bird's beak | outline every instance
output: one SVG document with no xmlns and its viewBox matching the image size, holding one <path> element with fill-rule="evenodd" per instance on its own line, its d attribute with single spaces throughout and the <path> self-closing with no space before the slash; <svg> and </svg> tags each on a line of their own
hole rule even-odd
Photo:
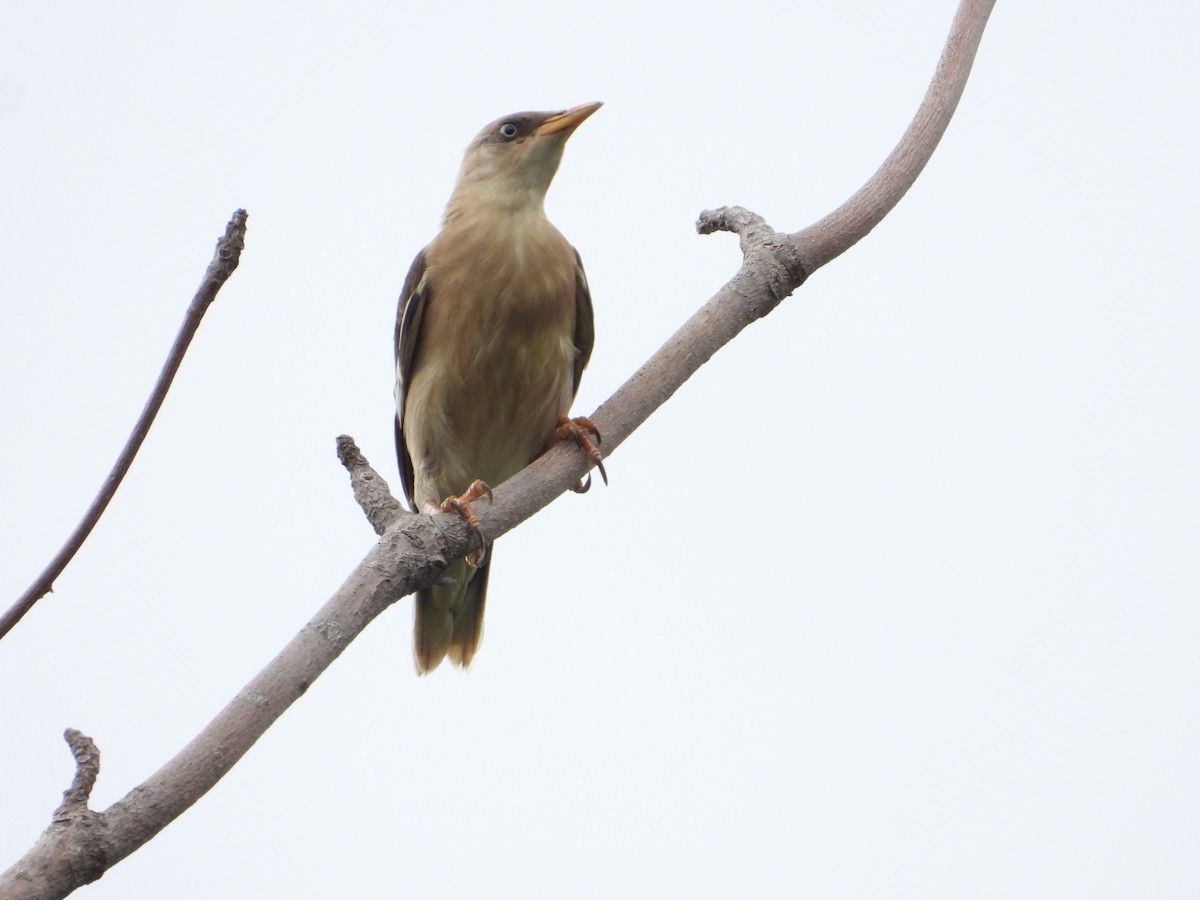
<svg viewBox="0 0 1200 900">
<path fill-rule="evenodd" d="M 552 115 L 548 118 L 534 131 L 535 135 L 544 136 L 564 131 L 571 132 L 586 119 L 604 104 L 598 101 L 580 105 L 566 111 Z"/>
</svg>

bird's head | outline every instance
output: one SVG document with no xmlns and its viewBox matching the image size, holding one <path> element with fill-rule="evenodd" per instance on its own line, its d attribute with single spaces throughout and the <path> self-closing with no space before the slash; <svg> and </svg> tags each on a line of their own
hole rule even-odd
<svg viewBox="0 0 1200 900">
<path fill-rule="evenodd" d="M 466 204 L 496 206 L 513 211 L 528 209 L 541 210 L 544 198 L 561 160 L 566 141 L 578 126 L 601 106 L 601 102 L 591 102 L 560 112 L 526 112 L 509 115 L 492 122 L 480 132 L 467 149 L 447 214 L 448 219 Z"/>
</svg>

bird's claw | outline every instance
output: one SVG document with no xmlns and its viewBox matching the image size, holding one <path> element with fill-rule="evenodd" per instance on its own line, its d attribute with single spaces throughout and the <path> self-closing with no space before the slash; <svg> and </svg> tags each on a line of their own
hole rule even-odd
<svg viewBox="0 0 1200 900">
<path fill-rule="evenodd" d="M 563 417 L 559 419 L 555 434 L 555 440 L 559 441 L 570 438 L 586 453 L 599 472 L 606 486 L 608 481 L 602 455 L 598 447 L 601 442 L 601 434 L 594 422 L 586 417 L 573 418 Z M 591 472 L 571 489 L 578 493 L 586 493 L 591 487 Z M 594 442 L 589 435 L 594 436 Z"/>
<path fill-rule="evenodd" d="M 489 502 L 493 502 L 493 491 L 484 481 L 476 479 L 462 495 L 447 497 L 440 506 L 440 511 L 446 513 L 456 513 L 464 520 L 469 532 L 479 537 L 480 547 L 466 555 L 465 560 L 471 566 L 477 568 L 483 565 L 487 557 L 489 544 L 480 527 L 478 516 L 474 513 L 471 504 L 485 495 Z"/>
</svg>

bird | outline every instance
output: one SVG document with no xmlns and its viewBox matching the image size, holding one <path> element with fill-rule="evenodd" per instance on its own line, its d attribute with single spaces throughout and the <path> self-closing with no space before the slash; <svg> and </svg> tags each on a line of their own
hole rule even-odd
<svg viewBox="0 0 1200 900">
<path fill-rule="evenodd" d="M 559 112 L 523 112 L 505 116 L 487 125 L 468 146 L 437 235 L 414 259 L 402 288 L 395 330 L 397 454 L 405 495 L 413 512 L 458 512 L 477 535 L 481 548 L 448 566 L 438 583 L 417 592 L 414 607 L 414 660 L 418 674 L 430 673 L 447 657 L 460 668 L 468 668 L 480 643 L 491 558 L 490 547 L 470 506 L 562 439 L 575 440 L 607 480 L 599 450 L 600 434 L 590 419 L 568 415 L 594 344 L 593 304 L 580 255 L 546 217 L 543 202 L 569 138 L 602 104 L 594 101 Z M 590 476 L 574 488 L 582 493 L 590 484 Z"/>
</svg>

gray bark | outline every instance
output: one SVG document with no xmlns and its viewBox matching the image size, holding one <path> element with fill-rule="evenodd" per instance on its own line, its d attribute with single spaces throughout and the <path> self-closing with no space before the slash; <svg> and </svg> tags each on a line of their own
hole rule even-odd
<svg viewBox="0 0 1200 900">
<path fill-rule="evenodd" d="M 98 768 L 98 755 L 90 741 L 74 731 L 67 734 L 77 762 L 77 776 L 51 824 L 27 854 L 0 877 L 0 896 L 20 900 L 65 897 L 135 851 L 212 787 L 378 614 L 398 599 L 436 580 L 447 563 L 466 554 L 473 539 L 458 516 L 398 514 L 399 506 L 350 442 L 339 445 L 360 502 L 382 536 L 337 592 L 287 646 L 228 705 L 191 743 L 145 782 L 102 813 L 87 809 L 87 799 Z M 737 207 L 702 213 L 698 225 L 700 232 L 728 231 L 738 234 L 745 258 L 739 272 L 677 331 L 658 352 L 591 416 L 603 436 L 602 450 L 607 457 L 720 348 L 751 323 L 770 312 L 813 273 L 864 237 L 899 201 L 932 155 L 958 104 L 994 0 L 962 0 L 930 88 L 900 143 L 869 181 L 841 207 L 808 228 L 789 234 L 773 231 L 760 217 Z M 494 502 L 476 504 L 482 529 L 489 539 L 499 538 L 564 493 L 584 475 L 590 463 L 574 444 L 560 444 L 495 491 Z"/>
</svg>

